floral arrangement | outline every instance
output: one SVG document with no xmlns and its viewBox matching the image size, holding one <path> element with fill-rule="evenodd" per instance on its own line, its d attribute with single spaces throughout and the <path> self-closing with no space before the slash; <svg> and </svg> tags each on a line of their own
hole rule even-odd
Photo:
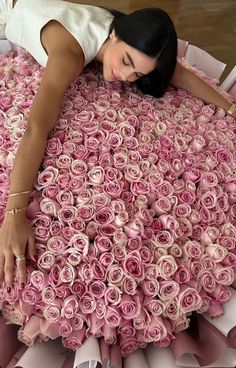
<svg viewBox="0 0 236 368">
<path fill-rule="evenodd" d="M 66 96 L 55 130 L 48 142 L 45 156 L 37 178 L 28 213 L 35 234 L 37 247 L 37 262 L 28 262 L 27 282 L 23 290 L 16 283 L 9 294 L 4 284 L 0 290 L 0 306 L 6 319 L 21 326 L 18 338 L 29 346 L 36 341 L 62 336 L 64 346 L 73 349 L 79 348 L 85 336 L 103 337 L 107 344 L 118 343 L 122 355 L 127 356 L 152 341 L 157 347 L 167 347 L 179 331 L 188 328 L 191 314 L 207 312 L 213 317 L 223 313 L 222 305 L 232 297 L 228 286 L 234 283 L 234 270 L 236 266 L 236 177 L 235 122 L 231 116 L 224 117 L 224 112 L 189 95 L 186 91 L 169 89 L 163 98 L 157 99 L 139 94 L 133 86 L 103 82 L 98 71 L 91 66 L 72 85 Z M 9 178 L 16 149 L 25 130 L 28 111 L 38 87 L 43 71 L 27 53 L 20 50 L 14 55 L 0 56 L 0 130 L 0 218 L 2 222 L 9 188 Z M 214 85 L 215 81 L 207 80 Z"/>
</svg>

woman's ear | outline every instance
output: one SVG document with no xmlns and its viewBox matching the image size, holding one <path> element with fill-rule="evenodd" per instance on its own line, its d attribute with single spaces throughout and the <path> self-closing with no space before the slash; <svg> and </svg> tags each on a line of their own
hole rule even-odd
<svg viewBox="0 0 236 368">
<path fill-rule="evenodd" d="M 112 32 L 111 32 L 109 37 L 112 39 L 116 37 L 115 31 L 113 28 Z"/>
</svg>

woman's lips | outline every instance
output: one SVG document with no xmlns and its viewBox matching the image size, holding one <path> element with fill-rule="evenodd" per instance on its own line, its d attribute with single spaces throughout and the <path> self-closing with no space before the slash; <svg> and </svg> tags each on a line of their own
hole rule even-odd
<svg viewBox="0 0 236 368">
<path fill-rule="evenodd" d="M 118 79 L 114 73 L 112 69 L 111 77 L 112 75 L 112 80 L 115 81 L 119 80 Z"/>
</svg>

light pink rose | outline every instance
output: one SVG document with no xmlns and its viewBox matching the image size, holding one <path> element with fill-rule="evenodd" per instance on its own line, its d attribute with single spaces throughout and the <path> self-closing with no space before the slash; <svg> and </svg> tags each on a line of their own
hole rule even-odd
<svg viewBox="0 0 236 368">
<path fill-rule="evenodd" d="M 190 258 L 195 259 L 200 259 L 204 252 L 204 248 L 199 242 L 192 240 L 188 240 L 184 245 L 184 251 L 186 255 Z"/>
<path fill-rule="evenodd" d="M 213 245 L 208 245 L 205 250 L 205 251 L 216 263 L 220 262 L 224 259 L 228 252 L 225 248 L 217 244 L 211 244 Z"/>
<path fill-rule="evenodd" d="M 218 284 L 216 287 L 209 295 L 215 299 L 221 304 L 225 303 L 226 302 L 231 299 L 232 295 L 230 289 L 222 285 Z"/>
<path fill-rule="evenodd" d="M 185 330 L 189 327 L 190 323 L 190 319 L 185 315 L 181 316 L 177 319 L 178 320 L 173 321 L 173 329 L 175 333 L 177 333 L 181 331 Z"/>
<path fill-rule="evenodd" d="M 79 305 L 81 310 L 84 314 L 89 314 L 93 312 L 96 308 L 96 302 L 95 298 L 87 293 L 85 294 L 84 294 L 80 301 Z"/>
<path fill-rule="evenodd" d="M 60 272 L 60 278 L 63 283 L 66 283 L 70 285 L 70 286 L 74 284 L 73 283 L 75 278 L 76 273 L 75 269 L 71 264 L 67 263 L 62 267 L 62 268 Z"/>
<path fill-rule="evenodd" d="M 82 329 L 73 331 L 69 336 L 65 337 L 63 337 L 62 342 L 63 340 L 63 345 L 67 348 L 75 351 L 75 350 L 80 348 L 82 344 L 83 340 L 85 336 L 85 332 L 86 330 L 84 326 L 83 325 Z"/>
<path fill-rule="evenodd" d="M 175 260 L 172 256 L 167 255 L 163 255 L 165 256 L 160 257 L 158 261 L 157 260 L 157 265 L 159 268 L 160 275 L 162 278 L 167 279 L 175 273 L 178 267 Z"/>
<path fill-rule="evenodd" d="M 144 279 L 141 284 L 141 288 L 144 294 L 144 295 L 149 296 L 155 297 L 158 293 L 159 289 L 159 283 L 155 280 L 154 279 L 150 280 L 146 280 Z"/>
<path fill-rule="evenodd" d="M 118 287 L 114 286 L 109 285 L 104 292 L 105 296 L 104 297 L 106 305 L 116 305 L 120 304 L 121 299 L 121 295 L 122 293 L 121 291 Z"/>
<path fill-rule="evenodd" d="M 234 279 L 234 270 L 230 267 L 222 267 L 219 265 L 218 264 L 214 270 L 213 268 L 213 274 L 217 282 L 222 285 L 230 285 L 233 283 Z"/>
<path fill-rule="evenodd" d="M 36 316 L 31 316 L 31 317 L 25 326 L 20 328 L 17 335 L 18 339 L 26 345 L 29 346 L 33 346 L 40 332 L 40 318 Z"/>
<path fill-rule="evenodd" d="M 39 257 L 38 262 L 38 266 L 43 270 L 50 270 L 53 265 L 55 261 L 55 256 L 50 251 L 46 251 Z"/>
<path fill-rule="evenodd" d="M 148 327 L 150 323 L 151 319 L 150 315 L 148 311 L 145 307 L 142 307 L 141 310 L 140 314 L 133 319 L 133 325 L 136 331 L 138 331 L 143 330 L 143 329 Z"/>
<path fill-rule="evenodd" d="M 136 293 L 137 288 L 138 284 L 137 283 L 134 279 L 129 277 L 125 277 L 123 280 L 122 289 L 123 292 L 128 295 L 135 295 Z"/>
<path fill-rule="evenodd" d="M 59 170 L 51 166 L 48 166 L 45 170 L 38 175 L 37 183 L 35 186 L 38 190 L 42 189 L 46 187 L 51 184 L 56 182 L 58 175 Z"/>
<path fill-rule="evenodd" d="M 178 295 L 180 288 L 178 283 L 174 281 L 170 280 L 171 281 L 161 281 L 160 284 L 160 288 L 158 294 L 160 297 L 160 298 L 162 301 L 175 298 Z"/>
<path fill-rule="evenodd" d="M 144 269 L 142 263 L 141 257 L 138 251 L 133 251 L 126 255 L 124 262 L 123 260 L 123 265 L 124 271 L 128 277 L 132 277 L 135 280 L 140 282 L 140 281 L 144 279 Z"/>
<path fill-rule="evenodd" d="M 67 319 L 72 319 L 76 314 L 78 310 L 79 306 L 79 304 L 77 298 L 74 297 L 76 296 L 71 295 L 67 297 L 63 300 L 63 302 L 61 312 L 61 316 Z"/>
<path fill-rule="evenodd" d="M 198 280 L 206 292 L 211 292 L 215 289 L 216 285 L 216 281 L 214 277 L 214 276 L 211 271 L 202 269 L 204 270 L 201 270 L 198 275 Z"/>
<path fill-rule="evenodd" d="M 173 236 L 170 231 L 166 230 L 161 230 L 155 237 L 155 242 L 156 242 L 158 246 L 162 247 L 166 247 L 167 248 L 173 245 L 174 240 Z"/>
<path fill-rule="evenodd" d="M 61 300 L 57 299 L 56 299 L 50 304 L 45 306 L 45 307 L 43 310 L 43 315 L 45 319 L 52 323 L 59 321 L 61 314 Z"/>
<path fill-rule="evenodd" d="M 115 263 L 114 265 L 110 265 L 112 266 L 108 269 L 107 276 L 107 281 L 113 285 L 119 286 L 123 283 L 124 273 L 123 269 L 117 265 Z"/>
<path fill-rule="evenodd" d="M 34 270 L 30 275 L 30 281 L 32 285 L 33 285 L 35 289 L 40 290 L 44 289 L 47 284 L 48 286 L 48 274 L 45 272 L 38 270 Z"/>
<path fill-rule="evenodd" d="M 115 306 L 108 306 L 106 310 L 106 313 L 104 317 L 107 325 L 112 328 L 117 327 L 120 325 L 121 319 L 119 308 L 118 308 Z"/>
<path fill-rule="evenodd" d="M 129 337 L 131 336 L 123 337 L 121 334 L 121 337 L 119 345 L 119 349 L 122 356 L 123 357 L 127 357 L 131 355 L 133 353 L 138 349 L 138 342 L 136 338 L 134 337 Z"/>
<path fill-rule="evenodd" d="M 202 303 L 201 298 L 198 292 L 193 288 L 189 287 L 186 285 L 180 287 L 180 292 L 178 296 L 178 302 L 180 309 L 183 313 L 188 313 L 199 309 L 200 308 Z"/>
<path fill-rule="evenodd" d="M 55 290 L 51 287 L 50 286 L 45 288 L 44 288 L 41 293 L 42 299 L 42 300 L 45 304 L 49 304 L 55 300 L 56 299 L 56 295 Z"/>
<path fill-rule="evenodd" d="M 144 338 L 146 342 L 148 342 L 159 341 L 167 336 L 167 330 L 163 321 L 160 317 L 151 317 L 151 321 L 148 327 L 144 329 Z"/>
<path fill-rule="evenodd" d="M 81 253 L 82 257 L 86 257 L 87 253 L 88 255 L 89 244 L 89 240 L 88 236 L 81 232 L 82 233 L 75 234 L 70 240 L 68 244 L 68 247 L 74 248 L 78 250 Z"/>
</svg>

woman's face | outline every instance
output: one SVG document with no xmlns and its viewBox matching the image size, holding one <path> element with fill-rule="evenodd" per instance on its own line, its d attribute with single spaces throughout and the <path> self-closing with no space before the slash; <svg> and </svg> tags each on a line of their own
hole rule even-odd
<svg viewBox="0 0 236 368">
<path fill-rule="evenodd" d="M 130 46 L 126 43 L 120 40 L 115 36 L 114 32 L 112 32 L 103 56 L 103 76 L 106 81 L 113 81 L 117 80 L 122 81 L 128 81 L 132 82 L 136 80 L 143 75 L 150 73 L 156 66 L 156 59 L 148 56 L 142 52 Z"/>
</svg>

